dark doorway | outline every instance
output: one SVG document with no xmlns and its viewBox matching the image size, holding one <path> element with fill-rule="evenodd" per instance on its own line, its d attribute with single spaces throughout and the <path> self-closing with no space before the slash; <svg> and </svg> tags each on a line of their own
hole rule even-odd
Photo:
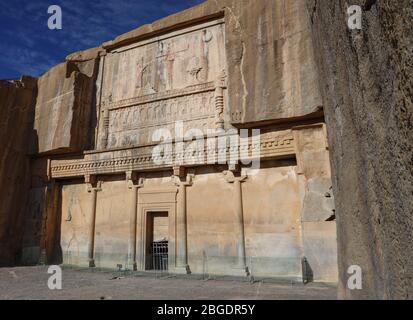
<svg viewBox="0 0 413 320">
<path fill-rule="evenodd" d="M 146 270 L 153 270 L 164 271 L 168 270 L 168 243 L 169 227 L 168 212 L 149 212 L 147 218 L 146 241 Z"/>
</svg>

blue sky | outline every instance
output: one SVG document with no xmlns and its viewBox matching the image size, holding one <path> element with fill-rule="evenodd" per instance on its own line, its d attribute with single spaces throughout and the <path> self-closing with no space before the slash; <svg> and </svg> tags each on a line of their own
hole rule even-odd
<svg viewBox="0 0 413 320">
<path fill-rule="evenodd" d="M 43 74 L 51 67 L 63 61 L 66 56 L 73 52 L 97 46 L 104 42 L 112 39 L 121 34 L 145 24 L 203 2 L 203 0 L 0 0 L 0 79 L 18 79 L 22 74 L 36 76 Z M 49 16 L 47 12 L 49 5 L 58 5 L 62 8 L 63 18 L 63 30 L 49 30 L 47 26 Z"/>
</svg>

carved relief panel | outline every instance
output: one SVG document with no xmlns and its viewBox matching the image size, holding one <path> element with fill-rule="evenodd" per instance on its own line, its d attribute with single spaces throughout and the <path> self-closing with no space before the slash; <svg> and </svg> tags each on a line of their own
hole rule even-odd
<svg viewBox="0 0 413 320">
<path fill-rule="evenodd" d="M 169 129 L 173 134 L 176 120 L 183 121 L 184 131 L 193 128 L 205 131 L 216 127 L 216 101 L 220 102 L 220 98 L 216 99 L 216 86 L 225 71 L 224 24 L 222 20 L 217 20 L 177 31 L 115 50 L 106 55 L 103 79 L 102 101 L 101 106 L 102 110 L 107 110 L 99 133 L 103 142 L 102 148 L 110 148 L 134 146 L 153 142 L 152 137 L 153 132 L 159 128 Z"/>
<path fill-rule="evenodd" d="M 220 20 L 196 26 L 184 30 L 178 31 L 146 41 L 140 42 L 130 46 L 121 48 L 108 54 L 105 61 L 105 67 L 103 97 L 103 103 L 109 103 L 144 95 L 168 91 L 215 80 L 219 73 L 225 68 L 224 26 Z"/>
<path fill-rule="evenodd" d="M 159 128 L 163 128 L 167 129 L 173 134 L 175 131 L 175 122 L 179 120 L 183 122 L 184 131 L 194 128 L 198 128 L 205 132 L 209 128 L 214 128 L 214 91 L 210 91 L 201 93 L 146 103 L 130 107 L 111 110 L 109 120 L 108 148 L 146 144 L 153 142 L 152 137 L 153 133 Z"/>
</svg>

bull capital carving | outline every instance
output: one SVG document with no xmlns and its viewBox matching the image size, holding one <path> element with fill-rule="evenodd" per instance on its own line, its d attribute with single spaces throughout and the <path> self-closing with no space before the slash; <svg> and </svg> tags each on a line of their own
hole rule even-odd
<svg viewBox="0 0 413 320">
<path fill-rule="evenodd" d="M 238 176 L 236 175 L 234 171 L 226 170 L 227 171 L 223 171 L 223 173 L 225 180 L 229 183 L 233 183 L 237 181 L 240 182 L 244 182 L 248 177 L 248 175 L 246 174 L 241 174 Z"/>
<path fill-rule="evenodd" d="M 137 172 L 135 171 L 126 171 L 126 178 L 127 184 L 129 189 L 135 188 L 139 188 L 143 187 L 145 178 L 143 177 L 139 177 Z"/>
<path fill-rule="evenodd" d="M 84 177 L 87 189 L 88 192 L 92 192 L 93 190 L 97 191 L 101 191 L 102 190 L 101 187 L 102 182 L 99 180 L 98 180 L 96 175 L 92 175 L 86 174 Z"/>
</svg>

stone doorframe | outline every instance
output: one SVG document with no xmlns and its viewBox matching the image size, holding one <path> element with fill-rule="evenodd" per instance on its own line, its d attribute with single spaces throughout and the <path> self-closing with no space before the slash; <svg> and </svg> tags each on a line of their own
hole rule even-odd
<svg viewBox="0 0 413 320">
<path fill-rule="evenodd" d="M 137 231 L 137 251 L 138 269 L 145 272 L 146 260 L 146 253 L 147 223 L 148 215 L 154 212 L 167 212 L 169 221 L 168 226 L 168 270 L 174 272 L 176 268 L 176 203 L 178 188 L 174 187 L 167 187 L 159 188 L 145 187 L 138 190 L 138 208 Z"/>
</svg>

